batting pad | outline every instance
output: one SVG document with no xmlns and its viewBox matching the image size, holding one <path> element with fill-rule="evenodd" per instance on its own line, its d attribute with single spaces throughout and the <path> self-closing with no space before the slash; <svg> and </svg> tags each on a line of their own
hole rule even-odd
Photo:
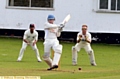
<svg viewBox="0 0 120 79">
<path fill-rule="evenodd" d="M 40 76 L 0 76 L 0 79 L 41 79 Z"/>
</svg>

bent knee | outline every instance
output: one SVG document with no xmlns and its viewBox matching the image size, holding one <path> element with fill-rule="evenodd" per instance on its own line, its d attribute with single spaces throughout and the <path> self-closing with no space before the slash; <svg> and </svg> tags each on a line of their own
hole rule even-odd
<svg viewBox="0 0 120 79">
<path fill-rule="evenodd" d="M 35 51 L 36 50 L 38 50 L 38 48 L 36 47 L 31 48 Z"/>
<path fill-rule="evenodd" d="M 54 47 L 54 51 L 58 53 L 62 53 L 62 50 L 63 46 L 62 45 L 58 45 Z"/>
<path fill-rule="evenodd" d="M 45 52 L 43 56 L 43 59 L 46 59 L 50 57 L 50 53 L 49 52 Z"/>
<path fill-rule="evenodd" d="M 92 49 L 87 51 L 89 55 L 93 54 L 94 51 Z"/>
<path fill-rule="evenodd" d="M 48 56 L 44 56 L 43 54 L 43 60 L 48 60 L 49 57 Z"/>
<path fill-rule="evenodd" d="M 26 47 L 22 47 L 21 50 L 26 50 Z"/>
<path fill-rule="evenodd" d="M 77 46 L 72 46 L 72 51 L 78 51 L 76 47 Z"/>
</svg>

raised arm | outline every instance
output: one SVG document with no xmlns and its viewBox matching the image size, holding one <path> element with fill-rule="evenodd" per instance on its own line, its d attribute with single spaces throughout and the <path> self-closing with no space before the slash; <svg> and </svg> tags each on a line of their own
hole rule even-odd
<svg viewBox="0 0 120 79">
<path fill-rule="evenodd" d="M 45 26 L 44 28 L 46 29 L 57 28 L 58 28 L 58 25 L 55 24 L 45 23 L 44 27 Z"/>
</svg>

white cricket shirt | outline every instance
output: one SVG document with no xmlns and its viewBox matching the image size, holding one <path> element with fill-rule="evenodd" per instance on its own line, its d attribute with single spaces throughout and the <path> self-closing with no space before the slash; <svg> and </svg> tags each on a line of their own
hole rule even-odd
<svg viewBox="0 0 120 79">
<path fill-rule="evenodd" d="M 79 35 L 82 35 L 82 40 L 79 42 L 80 44 L 90 44 L 90 43 L 88 43 L 88 42 L 84 41 L 85 40 L 85 35 L 82 34 L 82 32 L 80 32 L 77 34 L 77 40 L 79 40 Z M 89 39 L 91 41 L 91 34 L 89 32 L 86 33 L 86 37 L 87 37 L 87 39 Z M 83 41 L 82 41 L 83 40 Z"/>
<path fill-rule="evenodd" d="M 51 23 L 46 22 L 44 26 L 44 28 L 45 34 L 44 39 L 57 39 L 57 37 L 58 25 L 54 24 L 49 24 Z"/>
<path fill-rule="evenodd" d="M 38 33 L 35 29 L 33 33 L 30 32 L 30 29 L 29 29 L 25 31 L 24 34 L 23 39 L 28 40 L 26 41 L 32 42 L 36 40 L 38 40 Z"/>
</svg>

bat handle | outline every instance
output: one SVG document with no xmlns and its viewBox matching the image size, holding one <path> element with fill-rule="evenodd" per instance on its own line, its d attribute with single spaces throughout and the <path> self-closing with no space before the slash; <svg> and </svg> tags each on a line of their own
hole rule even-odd
<svg viewBox="0 0 120 79">
<path fill-rule="evenodd" d="M 60 27 L 63 28 L 65 27 L 65 24 L 60 24 Z"/>
</svg>

